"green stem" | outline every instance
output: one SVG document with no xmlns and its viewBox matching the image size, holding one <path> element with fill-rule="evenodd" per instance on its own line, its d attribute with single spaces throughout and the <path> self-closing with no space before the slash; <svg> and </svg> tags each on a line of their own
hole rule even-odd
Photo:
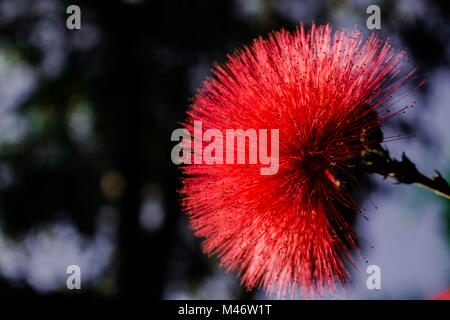
<svg viewBox="0 0 450 320">
<path fill-rule="evenodd" d="M 389 156 L 389 152 L 378 145 L 373 148 L 366 148 L 363 152 L 362 150 L 363 165 L 368 172 L 381 174 L 385 177 L 393 177 L 398 183 L 415 184 L 428 189 L 443 197 L 450 199 L 450 186 L 438 171 L 436 171 L 436 175 L 430 178 L 419 172 L 414 163 L 413 164 L 403 152 L 401 161 L 393 159 Z"/>
</svg>

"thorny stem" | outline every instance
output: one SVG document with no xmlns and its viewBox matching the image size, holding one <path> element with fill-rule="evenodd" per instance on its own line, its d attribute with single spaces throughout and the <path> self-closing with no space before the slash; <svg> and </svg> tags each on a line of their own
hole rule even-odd
<svg viewBox="0 0 450 320">
<path fill-rule="evenodd" d="M 375 147 L 367 148 L 361 152 L 362 158 L 362 163 L 368 173 L 379 173 L 385 177 L 391 177 L 396 179 L 397 183 L 416 184 L 420 186 L 431 190 L 437 194 L 450 200 L 450 186 L 438 171 L 435 171 L 437 175 L 430 178 L 419 172 L 414 163 L 413 164 L 403 152 L 401 161 L 390 158 L 389 151 L 378 145 Z"/>
</svg>

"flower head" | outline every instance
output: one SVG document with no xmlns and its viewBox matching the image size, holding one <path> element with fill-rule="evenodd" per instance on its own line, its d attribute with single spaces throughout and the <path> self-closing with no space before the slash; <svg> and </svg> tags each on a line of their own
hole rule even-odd
<svg viewBox="0 0 450 320">
<path fill-rule="evenodd" d="M 181 193 L 184 207 L 196 236 L 204 238 L 203 251 L 210 255 L 215 254 L 226 269 L 237 271 L 243 284 L 249 289 L 262 286 L 270 293 L 293 294 L 299 286 L 306 294 L 320 293 L 323 286 L 333 290 L 348 279 L 347 262 L 352 262 L 350 250 L 357 247 L 354 232 L 338 208 L 346 207 L 356 211 L 357 207 L 346 188 L 345 181 L 357 183 L 351 169 L 367 144 L 381 143 L 380 123 L 390 117 L 387 108 L 388 100 L 415 71 L 397 79 L 406 62 L 404 52 L 392 50 L 389 44 L 372 35 L 367 40 L 357 31 L 350 33 L 344 30 L 333 32 L 329 25 L 313 26 L 307 33 L 302 26 L 293 33 L 282 31 L 270 35 L 267 40 L 259 39 L 228 57 L 228 61 L 213 70 L 214 76 L 206 81 L 194 100 L 184 127 L 190 132 L 194 132 L 194 121 L 201 121 L 204 129 L 279 129 L 279 168 L 275 175 L 262 175 L 260 171 L 261 164 L 219 164 L 195 163 L 183 166 L 186 175 Z M 234 146 L 226 145 L 223 155 L 236 151 Z M 247 160 L 250 152 L 245 147 L 243 151 Z M 201 141 L 203 149 L 209 142 Z"/>
</svg>

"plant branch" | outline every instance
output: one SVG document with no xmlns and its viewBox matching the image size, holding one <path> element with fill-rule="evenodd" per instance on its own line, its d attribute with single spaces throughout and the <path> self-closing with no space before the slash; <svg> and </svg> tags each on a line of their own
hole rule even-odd
<svg viewBox="0 0 450 320">
<path fill-rule="evenodd" d="M 379 145 L 372 148 L 367 148 L 362 151 L 362 163 L 367 172 L 380 174 L 385 177 L 392 177 L 399 183 L 412 184 L 416 184 L 420 186 L 431 190 L 437 194 L 450 200 L 450 186 L 438 171 L 436 171 L 436 176 L 428 177 L 418 171 L 415 164 L 411 162 L 409 158 L 403 153 L 401 161 L 396 160 L 391 158 L 387 149 L 386 150 Z"/>
</svg>

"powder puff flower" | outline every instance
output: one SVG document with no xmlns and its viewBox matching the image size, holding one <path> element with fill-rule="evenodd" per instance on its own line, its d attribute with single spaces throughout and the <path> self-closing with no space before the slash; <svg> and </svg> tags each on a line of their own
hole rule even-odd
<svg viewBox="0 0 450 320">
<path fill-rule="evenodd" d="M 381 143 L 380 123 L 396 113 L 389 113 L 388 107 L 394 103 L 391 98 L 415 72 L 402 73 L 407 61 L 404 52 L 395 50 L 386 42 L 373 35 L 366 39 L 359 31 L 333 31 L 329 25 L 317 26 L 313 24 L 310 31 L 305 32 L 303 25 L 293 33 L 282 31 L 271 34 L 267 40 L 259 39 L 231 55 L 224 64 L 215 66 L 212 77 L 207 80 L 194 99 L 184 126 L 194 136 L 194 121 L 202 122 L 203 130 L 216 129 L 224 133 L 228 129 L 243 130 L 278 129 L 279 139 L 278 152 L 279 168 L 274 175 L 261 175 L 262 163 L 206 163 L 202 161 L 183 165 L 183 187 L 180 191 L 183 208 L 188 216 L 195 235 L 204 239 L 202 249 L 209 255 L 216 255 L 225 269 L 236 271 L 247 288 L 263 287 L 269 293 L 293 295 L 299 287 L 305 295 L 321 294 L 324 287 L 335 293 L 337 284 L 343 285 L 349 277 L 347 265 L 352 262 L 351 251 L 357 248 L 356 236 L 338 208 L 344 207 L 359 212 L 348 191 L 348 183 L 358 184 L 352 169 L 366 147 Z M 243 154 L 249 159 L 249 147 L 238 151 L 235 146 L 224 145 L 223 154 L 216 149 L 214 156 L 224 157 L 235 152 Z M 212 142 L 203 140 L 201 144 L 202 151 Z"/>
</svg>

